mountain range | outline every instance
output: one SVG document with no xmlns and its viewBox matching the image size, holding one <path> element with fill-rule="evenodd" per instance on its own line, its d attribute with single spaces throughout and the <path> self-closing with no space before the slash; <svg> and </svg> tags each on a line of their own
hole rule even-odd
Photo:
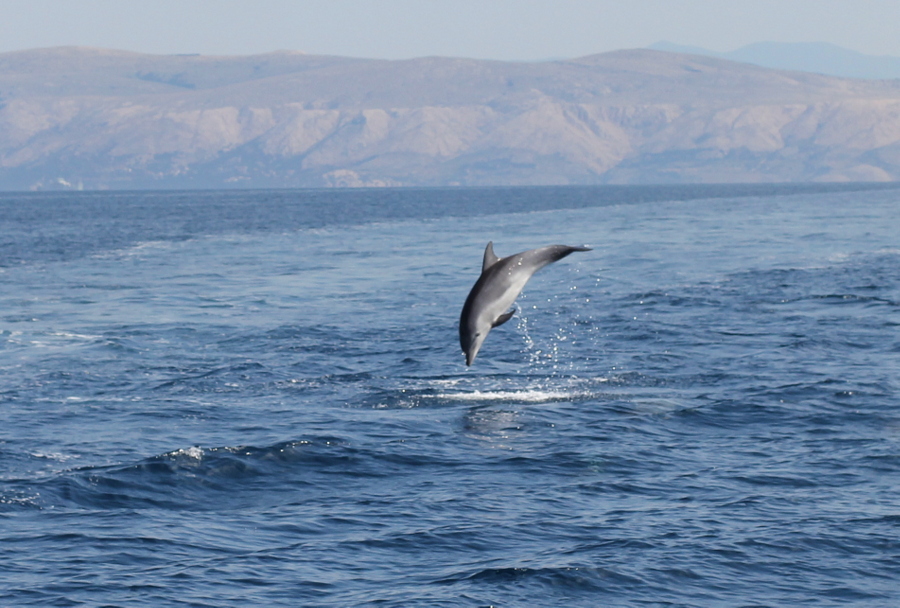
<svg viewBox="0 0 900 608">
<path fill-rule="evenodd" d="M 776 42 L 760 42 L 744 46 L 730 52 L 717 52 L 700 47 L 680 45 L 665 41 L 661 41 L 647 48 L 656 50 L 714 57 L 777 69 L 803 71 L 841 77 L 871 79 L 893 79 L 900 78 L 900 57 L 868 55 L 832 44 L 820 42 L 784 43 Z"/>
<path fill-rule="evenodd" d="M 106 189 L 272 187 L 498 185 L 709 182 L 888 181 L 900 179 L 900 80 L 863 80 L 768 68 L 709 56 L 645 49 L 626 50 L 561 61 L 509 62 L 433 57 L 395 61 L 308 55 L 291 51 L 240 57 L 149 55 L 91 48 L 65 47 L 0 54 L 0 190 L 69 188 Z"/>
</svg>

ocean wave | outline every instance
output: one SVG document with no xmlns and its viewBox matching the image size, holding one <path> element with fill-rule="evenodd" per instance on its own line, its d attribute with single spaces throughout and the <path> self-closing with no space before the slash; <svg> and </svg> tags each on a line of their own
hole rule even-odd
<svg viewBox="0 0 900 608">
<path fill-rule="evenodd" d="M 499 585 L 501 589 L 508 584 L 544 586 L 557 589 L 567 589 L 573 592 L 589 592 L 607 591 L 630 586 L 641 586 L 647 583 L 641 579 L 610 568 L 591 566 L 534 567 L 522 566 L 509 566 L 507 567 L 490 567 L 468 572 L 462 572 L 445 577 L 435 582 L 442 584 L 456 584 L 463 582 L 488 584 L 493 587 Z"/>
</svg>

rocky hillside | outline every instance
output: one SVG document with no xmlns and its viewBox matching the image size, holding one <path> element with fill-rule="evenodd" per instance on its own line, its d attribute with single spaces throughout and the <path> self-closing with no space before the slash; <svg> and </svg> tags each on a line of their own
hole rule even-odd
<svg viewBox="0 0 900 608">
<path fill-rule="evenodd" d="M 900 179 L 900 80 L 866 81 L 774 70 L 712 58 L 649 50 L 620 51 L 565 61 L 520 63 L 441 58 L 389 61 L 314 56 L 285 52 L 246 57 L 154 56 L 85 48 L 59 48 L 0 54 L 0 189 L 353 186 L 400 185 L 410 186 L 461 185 L 805 181 L 884 181 Z"/>
</svg>

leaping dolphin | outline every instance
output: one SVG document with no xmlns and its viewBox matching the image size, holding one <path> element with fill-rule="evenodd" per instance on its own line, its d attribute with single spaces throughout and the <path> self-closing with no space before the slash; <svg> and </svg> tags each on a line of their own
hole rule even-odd
<svg viewBox="0 0 900 608">
<path fill-rule="evenodd" d="M 484 255 L 482 273 L 470 292 L 466 300 L 460 316 L 459 333 L 461 347 L 466 356 L 466 365 L 470 366 L 491 329 L 503 324 L 513 317 L 516 309 L 509 310 L 527 282 L 536 271 L 577 251 L 590 251 L 590 248 L 559 245 L 552 245 L 526 251 L 503 258 L 499 258 L 494 254 L 492 242 L 488 242 Z"/>
</svg>

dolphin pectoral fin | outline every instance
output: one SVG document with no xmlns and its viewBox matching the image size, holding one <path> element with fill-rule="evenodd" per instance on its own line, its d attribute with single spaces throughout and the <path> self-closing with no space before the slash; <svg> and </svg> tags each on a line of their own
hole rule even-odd
<svg viewBox="0 0 900 608">
<path fill-rule="evenodd" d="M 495 322 L 493 323 L 492 328 L 495 328 L 505 323 L 511 319 L 514 315 L 517 309 L 513 309 L 499 316 Z"/>
<path fill-rule="evenodd" d="M 484 254 L 482 273 L 495 264 L 499 259 L 494 253 L 492 243 L 492 241 L 487 244 Z"/>
</svg>

